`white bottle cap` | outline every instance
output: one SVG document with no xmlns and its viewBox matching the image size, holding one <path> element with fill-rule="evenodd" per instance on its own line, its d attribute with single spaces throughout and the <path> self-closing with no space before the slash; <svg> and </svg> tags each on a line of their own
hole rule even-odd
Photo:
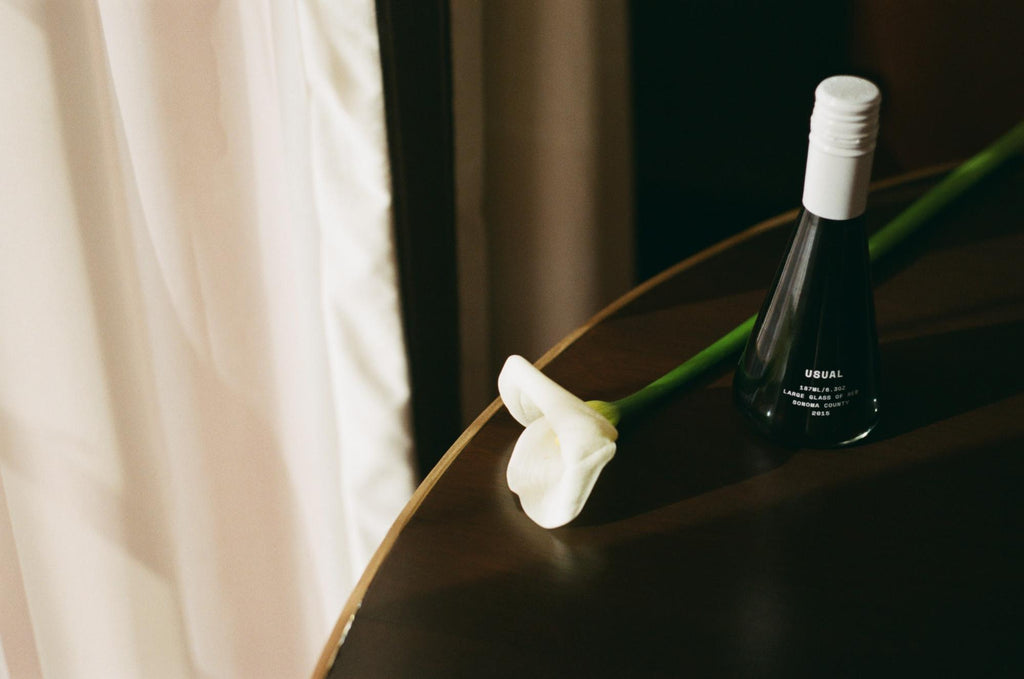
<svg viewBox="0 0 1024 679">
<path fill-rule="evenodd" d="M 805 208 L 815 215 L 832 220 L 849 220 L 862 214 L 865 210 L 873 156 L 878 130 L 878 116 L 881 97 L 879 89 L 872 82 L 853 76 L 833 76 L 821 82 L 815 91 L 815 104 L 811 118 L 808 154 L 802 203 Z"/>
</svg>

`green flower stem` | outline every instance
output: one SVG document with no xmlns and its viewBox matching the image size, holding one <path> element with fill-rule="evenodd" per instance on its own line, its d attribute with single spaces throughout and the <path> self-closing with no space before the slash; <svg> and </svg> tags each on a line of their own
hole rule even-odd
<svg viewBox="0 0 1024 679">
<path fill-rule="evenodd" d="M 1024 121 L 1022 121 L 978 154 L 969 159 L 952 171 L 939 183 L 881 229 L 869 241 L 869 249 L 872 261 L 883 256 L 914 232 L 923 224 L 960 195 L 980 181 L 1008 159 L 1024 150 Z"/>
<path fill-rule="evenodd" d="M 756 315 L 749 318 L 724 336 L 663 376 L 636 392 L 612 403 L 619 411 L 620 419 L 627 418 L 640 411 L 677 389 L 689 384 L 723 361 L 742 349 L 756 321 Z"/>
<path fill-rule="evenodd" d="M 872 262 L 879 259 L 915 232 L 927 221 L 959 196 L 997 168 L 1003 162 L 1024 150 L 1024 120 L 988 147 L 956 168 L 934 187 L 873 235 L 869 240 L 869 250 Z M 749 318 L 701 352 L 635 393 L 613 402 L 593 401 L 587 403 L 615 425 L 641 411 L 667 395 L 694 382 L 724 360 L 739 353 L 744 346 L 756 320 L 756 315 Z"/>
</svg>

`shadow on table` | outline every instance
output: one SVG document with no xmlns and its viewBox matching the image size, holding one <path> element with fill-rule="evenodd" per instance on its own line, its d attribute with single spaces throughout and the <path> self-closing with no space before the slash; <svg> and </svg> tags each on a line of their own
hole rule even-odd
<svg viewBox="0 0 1024 679">
<path fill-rule="evenodd" d="M 795 451 L 763 439 L 750 430 L 733 405 L 730 388 L 703 388 L 679 396 L 620 432 L 618 453 L 599 480 L 588 504 L 574 525 L 597 525 L 628 518 L 761 475 L 784 464 Z M 886 440 L 1010 397 L 1024 389 L 1024 362 L 1012 358 L 1024 342 L 1024 320 L 958 330 L 884 343 L 881 348 L 883 365 L 881 392 L 882 417 L 877 430 L 861 445 Z"/>
<path fill-rule="evenodd" d="M 715 512 L 693 523 L 669 516 L 649 533 L 620 526 L 558 533 L 545 531 L 523 520 L 502 530 L 439 531 L 422 523 L 419 549 L 387 560 L 368 596 L 339 655 L 339 676 L 493 677 L 846 676 L 1020 676 L 1024 652 L 1019 640 L 1024 624 L 1024 553 L 1019 542 L 1024 514 L 1017 487 L 1022 470 L 1021 437 L 1014 436 L 988 446 L 828 487 L 816 486 L 808 476 L 792 488 L 795 492 L 766 505 L 753 495 L 727 512 Z"/>
<path fill-rule="evenodd" d="M 731 388 L 716 387 L 693 391 L 671 400 L 630 427 L 621 429 L 617 454 L 600 478 L 588 504 L 574 525 L 594 525 L 623 519 L 660 508 L 764 473 L 784 463 L 793 452 L 760 438 L 748 429 L 732 402 Z"/>
<path fill-rule="evenodd" d="M 1020 360 L 1019 353 L 1024 345 L 1024 322 L 1019 320 L 995 325 L 951 331 L 885 343 L 881 346 L 882 380 L 880 391 L 881 418 L 878 427 L 866 443 L 888 439 L 1010 397 L 1024 389 L 1024 361 Z"/>
</svg>

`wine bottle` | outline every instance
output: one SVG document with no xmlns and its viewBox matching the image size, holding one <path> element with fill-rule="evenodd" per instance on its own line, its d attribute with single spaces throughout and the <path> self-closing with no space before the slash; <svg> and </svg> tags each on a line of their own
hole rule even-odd
<svg viewBox="0 0 1024 679">
<path fill-rule="evenodd" d="M 757 430 L 772 438 L 795 447 L 838 447 L 867 437 L 878 421 L 879 362 L 868 249 L 864 220 L 872 159 L 877 135 L 880 92 L 872 82 L 852 76 L 834 76 L 823 81 L 816 90 L 811 122 L 802 206 L 784 258 L 776 274 L 740 360 L 733 382 L 735 403 Z"/>
</svg>

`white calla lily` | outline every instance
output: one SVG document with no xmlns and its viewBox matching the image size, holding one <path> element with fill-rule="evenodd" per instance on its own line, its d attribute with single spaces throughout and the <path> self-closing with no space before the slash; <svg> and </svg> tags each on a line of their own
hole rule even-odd
<svg viewBox="0 0 1024 679">
<path fill-rule="evenodd" d="M 516 443 L 507 470 L 507 481 L 510 489 L 519 496 L 524 512 L 543 528 L 559 527 L 574 519 L 583 508 L 603 468 L 615 455 L 618 430 L 606 417 L 549 378 L 522 357 L 509 356 L 499 376 L 498 387 L 503 401 L 515 419 L 526 427 Z"/>
</svg>

